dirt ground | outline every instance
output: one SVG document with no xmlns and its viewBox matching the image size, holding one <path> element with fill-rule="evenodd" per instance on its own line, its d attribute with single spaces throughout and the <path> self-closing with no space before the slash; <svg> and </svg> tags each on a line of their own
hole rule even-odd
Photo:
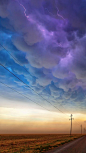
<svg viewBox="0 0 86 153">
<path fill-rule="evenodd" d="M 46 151 L 54 149 L 54 148 L 64 144 L 73 140 L 81 136 L 82 135 L 76 135 L 76 134 L 71 136 L 66 134 L 62 135 L 64 134 L 24 134 L 20 135 L 20 134 L 15 135 L 11 134 L 13 135 L 9 134 L 11 135 L 0 135 L 0 153 L 25 153 L 23 152 L 28 153 L 42 153 Z"/>
</svg>

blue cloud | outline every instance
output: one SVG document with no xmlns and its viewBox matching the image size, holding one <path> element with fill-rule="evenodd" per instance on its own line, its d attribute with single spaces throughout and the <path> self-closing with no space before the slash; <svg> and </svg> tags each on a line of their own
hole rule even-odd
<svg viewBox="0 0 86 153">
<path fill-rule="evenodd" d="M 74 107 L 76 103 L 80 107 L 81 104 L 85 105 L 86 81 L 86 25 L 85 27 L 86 21 L 86 1 L 80 0 L 69 0 L 71 1 L 65 0 L 66 1 L 58 0 L 43 0 L 37 1 L 33 0 L 27 1 L 28 0 L 23 1 L 9 0 L 5 1 L 1 0 L 0 3 L 0 63 L 1 63 L 24 82 L 32 88 L 33 90 L 27 87 L 20 81 L 10 73 L 1 66 L 0 67 L 0 81 L 8 85 L 14 89 L 40 103 L 44 106 L 47 106 L 47 101 L 43 99 L 47 99 L 51 102 L 57 106 L 62 105 L 60 104 L 70 107 L 72 100 L 73 102 L 72 107 Z M 15 92 L 8 89 L 3 85 L 0 84 L 1 89 L 0 90 L 0 96 L 4 98 L 17 100 L 25 102 L 25 99 L 23 98 Z M 41 94 L 44 98 L 40 97 Z M 6 94 L 4 96 L 4 90 Z M 51 105 L 48 103 L 49 107 Z"/>
</svg>

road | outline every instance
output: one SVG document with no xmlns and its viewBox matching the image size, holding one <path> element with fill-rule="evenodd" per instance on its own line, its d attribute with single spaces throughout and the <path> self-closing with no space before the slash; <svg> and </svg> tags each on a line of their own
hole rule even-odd
<svg viewBox="0 0 86 153">
<path fill-rule="evenodd" d="M 58 148 L 51 151 L 46 152 L 49 153 L 86 153 L 86 136 L 84 136 L 82 137 L 77 139 L 67 144 L 62 145 L 64 146 L 58 147 Z"/>
</svg>

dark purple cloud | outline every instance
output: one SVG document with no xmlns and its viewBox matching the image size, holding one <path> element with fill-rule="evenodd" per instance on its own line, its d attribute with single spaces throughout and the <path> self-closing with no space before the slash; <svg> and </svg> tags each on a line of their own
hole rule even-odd
<svg viewBox="0 0 86 153">
<path fill-rule="evenodd" d="M 78 106 L 80 112 L 80 106 L 85 106 L 86 80 L 86 1 L 80 0 L 64 0 L 66 1 L 60 0 L 36 0 L 38 1 L 32 0 L 4 0 L 6 1 L 0 0 L 0 43 L 4 47 L 0 46 L 0 62 L 25 82 L 28 84 L 36 91 L 41 95 L 42 95 L 47 99 L 52 102 L 57 106 L 60 104 L 67 105 L 70 109 L 71 101 L 73 101 L 72 106 Z M 28 91 L 29 90 L 30 95 L 33 99 L 39 101 L 37 102 L 43 103 L 41 98 L 33 92 L 26 88 L 22 83 L 10 74 L 0 66 L 0 80 L 4 82 L 23 93 L 27 95 Z M 8 99 L 10 95 L 3 85 L 2 90 L 0 94 L 2 97 L 4 89 Z M 13 91 L 12 95 L 17 101 L 20 97 L 16 99 Z M 84 107 L 82 107 L 82 110 L 85 111 Z"/>
</svg>

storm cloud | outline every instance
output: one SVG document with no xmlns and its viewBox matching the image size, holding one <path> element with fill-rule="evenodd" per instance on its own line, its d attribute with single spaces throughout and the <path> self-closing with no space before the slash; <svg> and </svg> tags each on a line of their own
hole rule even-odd
<svg viewBox="0 0 86 153">
<path fill-rule="evenodd" d="M 58 106 L 60 104 L 69 106 L 69 111 L 70 109 L 71 100 L 73 102 L 72 106 L 76 106 L 79 111 L 85 111 L 86 99 L 86 1 L 80 0 L 69 0 L 71 1 L 65 0 L 66 1 L 60 0 L 36 0 L 38 1 L 32 0 L 0 0 L 0 45 L 1 43 L 0 50 L 0 63 L 2 64 L 18 77 L 31 87 L 35 91 L 33 91 L 28 88 L 16 78 L 1 66 L 0 67 L 0 81 L 1 81 L 12 87 L 21 93 L 27 95 L 38 102 L 46 107 L 47 106 L 46 102 L 47 98 L 53 105 Z M 15 95 L 14 91 L 10 96 L 10 94 L 5 86 L 0 84 L 1 87 L 0 92 L 0 96 L 4 97 L 3 91 L 5 91 L 5 97 L 9 99 L 9 98 L 17 100 L 22 100 L 24 102 L 26 100 L 19 97 Z M 45 104 L 41 97 L 36 94 L 36 92 L 41 95 L 46 99 Z"/>
</svg>

